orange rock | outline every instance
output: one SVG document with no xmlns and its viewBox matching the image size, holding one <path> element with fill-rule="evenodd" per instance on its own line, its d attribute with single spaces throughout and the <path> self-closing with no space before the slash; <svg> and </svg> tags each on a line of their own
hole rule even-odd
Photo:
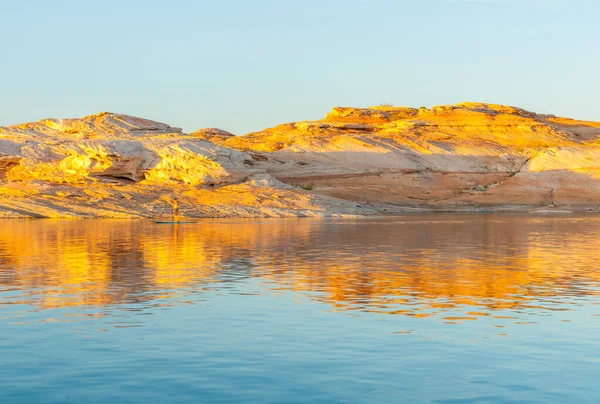
<svg viewBox="0 0 600 404">
<path fill-rule="evenodd" d="M 403 212 L 411 209 L 424 210 L 529 210 L 547 206 L 559 209 L 595 210 L 600 203 L 600 123 L 576 120 L 531 112 L 516 107 L 469 102 L 462 104 L 419 109 L 386 105 L 366 108 L 335 107 L 323 120 L 289 123 L 241 136 L 214 128 L 202 129 L 189 135 L 167 124 L 120 114 L 102 113 L 78 119 L 52 119 L 0 128 L 0 216 L 101 217 L 162 216 L 161 195 L 187 195 L 188 214 L 194 216 L 308 216 L 359 215 Z M 25 184 L 24 190 L 12 191 L 14 184 Z"/>
</svg>

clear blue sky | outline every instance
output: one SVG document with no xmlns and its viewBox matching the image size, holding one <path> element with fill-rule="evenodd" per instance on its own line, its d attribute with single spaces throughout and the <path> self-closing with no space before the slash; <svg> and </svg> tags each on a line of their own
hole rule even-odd
<svg viewBox="0 0 600 404">
<path fill-rule="evenodd" d="M 385 0 L 100 0 L 0 0 L 0 126 L 52 117 L 78 117 L 101 111 L 119 112 L 166 122 L 190 131 L 203 127 L 219 127 L 240 134 L 289 121 L 321 118 L 333 105 L 364 106 L 386 103 L 411 106 L 447 104 L 469 100 L 503 103 L 541 112 L 600 121 L 600 2 L 593 0 Z"/>
</svg>

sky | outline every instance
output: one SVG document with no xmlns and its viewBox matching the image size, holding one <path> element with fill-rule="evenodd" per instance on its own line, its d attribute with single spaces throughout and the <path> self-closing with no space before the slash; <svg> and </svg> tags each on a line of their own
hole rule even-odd
<svg viewBox="0 0 600 404">
<path fill-rule="evenodd" d="M 191 131 L 204 127 L 218 127 L 240 135 L 290 121 L 319 119 L 334 106 L 364 107 L 384 103 L 415 107 L 478 101 L 517 106 L 537 112 L 600 121 L 600 2 L 593 0 L 163 0 L 113 0 L 93 1 L 71 0 L 0 0 L 0 126 L 49 118 L 77 118 L 102 111 L 117 112 L 156 120 Z"/>
</svg>

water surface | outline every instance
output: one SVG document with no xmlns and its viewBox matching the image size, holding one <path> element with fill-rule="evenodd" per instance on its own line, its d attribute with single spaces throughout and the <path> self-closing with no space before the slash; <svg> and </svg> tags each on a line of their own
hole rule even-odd
<svg viewBox="0 0 600 404">
<path fill-rule="evenodd" d="M 0 402 L 68 403 L 147 402 L 420 402 L 451 403 L 598 402 L 600 398 L 600 253 L 600 215 L 547 216 L 503 215 L 419 215 L 415 216 L 344 220 L 282 219 L 246 220 L 204 220 L 188 225 L 158 225 L 143 221 L 77 220 L 0 221 Z"/>
</svg>

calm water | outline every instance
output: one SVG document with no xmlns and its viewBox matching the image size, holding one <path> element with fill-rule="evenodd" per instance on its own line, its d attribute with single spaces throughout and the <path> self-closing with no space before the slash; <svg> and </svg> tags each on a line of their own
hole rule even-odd
<svg viewBox="0 0 600 404">
<path fill-rule="evenodd" d="M 600 216 L 442 215 L 349 220 L 209 220 L 187 225 L 157 225 L 141 221 L 0 221 L 0 403 L 299 402 L 397 403 L 402 402 L 464 403 L 599 402 L 600 392 Z"/>
</svg>

